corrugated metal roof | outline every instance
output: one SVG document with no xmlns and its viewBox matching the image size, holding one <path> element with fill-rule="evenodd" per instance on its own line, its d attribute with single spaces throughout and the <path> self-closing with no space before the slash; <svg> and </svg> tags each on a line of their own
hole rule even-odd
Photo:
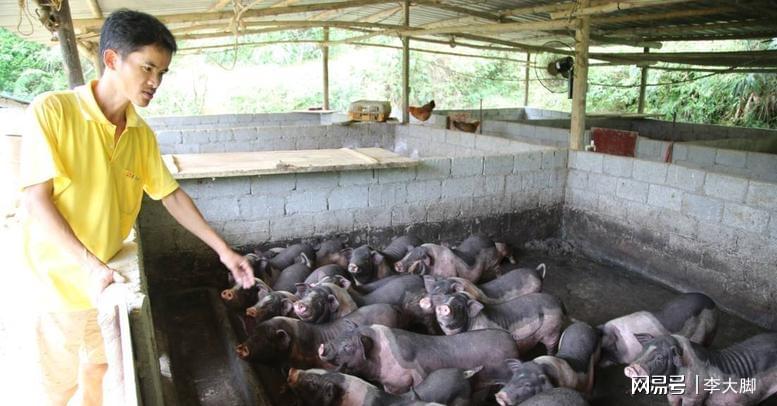
<svg viewBox="0 0 777 406">
<path fill-rule="evenodd" d="M 777 24 L 773 23 L 777 10 L 773 0 L 706 1 L 680 0 L 636 0 L 624 1 L 590 0 L 592 45 L 620 44 L 657 47 L 662 41 L 768 38 L 777 36 Z M 573 20 L 546 8 L 562 6 L 572 7 L 576 2 L 533 0 L 466 1 L 462 0 L 414 0 L 411 9 L 410 27 L 422 31 L 414 34 L 449 42 L 451 36 L 471 38 L 474 34 L 482 42 L 516 46 L 540 46 L 556 38 L 571 44 L 573 33 L 569 27 L 543 26 L 527 31 L 515 25 L 520 23 L 547 24 Z M 317 26 L 358 22 L 382 24 L 372 26 L 358 25 L 359 30 L 387 30 L 392 34 L 403 25 L 402 1 L 356 0 L 262 0 L 255 3 L 243 0 L 240 4 L 254 3 L 244 19 L 254 29 L 273 28 L 266 22 L 279 21 L 306 21 Z M 226 31 L 234 9 L 232 1 L 212 0 L 160 1 L 142 0 L 91 0 L 97 2 L 104 16 L 123 6 L 151 13 L 163 19 L 176 34 L 196 34 Z M 0 25 L 16 33 L 19 22 L 23 32 L 31 31 L 23 13 L 20 21 L 19 0 L 0 0 Z M 95 18 L 89 0 L 70 0 L 72 16 L 76 27 Z M 29 38 L 44 43 L 50 43 L 51 36 L 35 18 L 35 10 L 30 9 L 34 33 Z M 77 34 L 82 41 L 97 41 L 98 20 L 90 34 L 84 29 L 77 28 Z M 304 10 L 304 6 L 322 5 L 338 5 L 336 10 Z M 496 24 L 512 28 L 503 32 L 490 32 Z M 525 12 L 510 16 L 509 11 L 522 8 Z M 442 26 L 455 26 L 448 33 L 438 28 Z M 525 10 L 530 7 L 542 7 L 547 10 Z M 188 13 L 202 13 L 191 18 L 185 18 Z M 225 32 L 224 43 L 232 40 Z M 422 32 L 427 28 L 435 28 L 434 32 Z M 280 10 L 283 14 L 265 15 Z M 33 9 L 36 3 L 27 0 Z M 212 7 L 218 4 L 222 6 L 217 10 Z M 616 6 L 606 11 L 601 8 Z"/>
</svg>

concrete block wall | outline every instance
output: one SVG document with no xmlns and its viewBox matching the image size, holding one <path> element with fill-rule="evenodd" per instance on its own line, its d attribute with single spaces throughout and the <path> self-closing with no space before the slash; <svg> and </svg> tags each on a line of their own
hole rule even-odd
<svg viewBox="0 0 777 406">
<path fill-rule="evenodd" d="M 655 139 L 678 142 L 700 140 L 710 140 L 736 138 L 755 139 L 777 135 L 777 131 L 773 130 L 703 124 L 674 122 L 650 119 L 636 119 L 631 121 L 631 127 L 627 130 L 637 131 L 642 135 Z"/>
<path fill-rule="evenodd" d="M 673 162 L 685 166 L 704 169 L 710 171 L 741 176 L 756 180 L 771 182 L 777 182 L 777 155 L 771 154 L 725 149 L 682 143 L 674 145 L 673 156 Z"/>
<path fill-rule="evenodd" d="M 686 291 L 703 291 L 725 307 L 768 328 L 777 328 L 777 184 L 682 166 L 587 152 L 570 152 L 563 227 L 565 236 L 580 246 L 587 255 L 622 265 Z"/>
<path fill-rule="evenodd" d="M 169 154 L 263 151 L 279 150 L 318 149 L 350 147 L 385 147 L 390 149 L 394 139 L 394 124 L 376 123 L 355 123 L 348 126 L 338 125 L 324 125 L 269 127 L 233 127 L 202 129 L 182 129 L 157 131 L 157 138 L 162 154 Z"/>
<path fill-rule="evenodd" d="M 549 147 L 525 143 L 489 134 L 468 133 L 456 130 L 448 130 L 426 126 L 410 125 L 408 126 L 396 126 L 394 145 L 393 149 L 396 153 L 413 157 L 454 157 L 493 154 L 515 153 L 525 151 L 538 151 L 549 150 Z"/>
<path fill-rule="evenodd" d="M 170 116 L 145 118 L 146 122 L 156 131 L 171 129 L 202 128 L 265 126 L 313 125 L 330 123 L 329 112 L 291 112 L 289 113 L 238 114 L 201 115 L 193 116 Z"/>
</svg>

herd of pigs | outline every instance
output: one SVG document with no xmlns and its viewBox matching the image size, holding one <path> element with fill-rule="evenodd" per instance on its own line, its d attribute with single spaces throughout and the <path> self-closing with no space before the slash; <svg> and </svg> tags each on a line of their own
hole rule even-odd
<svg viewBox="0 0 777 406">
<path fill-rule="evenodd" d="M 304 243 L 247 255 L 255 270 L 256 284 L 246 290 L 237 285 L 220 293 L 224 303 L 244 320 L 248 339 L 236 347 L 237 354 L 245 361 L 280 367 L 289 386 L 305 405 L 423 405 L 427 404 L 586 405 L 591 396 L 597 367 L 622 363 L 626 377 L 684 375 L 685 392 L 667 394 L 671 405 L 755 405 L 777 392 L 777 333 L 760 334 L 724 349 L 709 349 L 718 324 L 716 303 L 702 293 L 682 293 L 659 309 L 641 311 L 619 317 L 595 328 L 569 317 L 561 300 L 541 290 L 547 269 L 543 263 L 533 268 L 517 267 L 507 246 L 480 236 L 471 236 L 456 247 L 423 242 L 410 234 L 396 238 L 382 251 L 366 245 L 348 249 L 340 240 L 329 240 L 313 246 Z M 711 379 L 756 379 L 754 391 L 707 391 L 695 386 Z"/>
</svg>

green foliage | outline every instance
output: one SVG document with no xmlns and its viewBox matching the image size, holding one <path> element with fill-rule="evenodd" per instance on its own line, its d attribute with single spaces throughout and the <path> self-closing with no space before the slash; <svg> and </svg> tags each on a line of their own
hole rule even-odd
<svg viewBox="0 0 777 406">
<path fill-rule="evenodd" d="M 7 30 L 0 28 L 0 92 L 7 93 L 23 99 L 29 99 L 42 92 L 52 90 L 59 90 L 67 87 L 67 82 L 58 49 L 49 49 L 35 43 L 21 40 L 16 36 Z"/>
</svg>

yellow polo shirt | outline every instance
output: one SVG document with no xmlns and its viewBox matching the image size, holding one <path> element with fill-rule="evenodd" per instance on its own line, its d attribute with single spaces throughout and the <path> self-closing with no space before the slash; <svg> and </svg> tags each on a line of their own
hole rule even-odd
<svg viewBox="0 0 777 406">
<path fill-rule="evenodd" d="M 53 202 L 80 241 L 105 263 L 119 251 L 139 213 L 143 191 L 156 201 L 177 190 L 178 185 L 163 163 L 154 133 L 129 104 L 126 113 L 126 128 L 120 137 L 118 143 L 114 143 L 115 126 L 108 121 L 97 104 L 93 92 L 95 81 L 72 90 L 46 93 L 36 98 L 27 110 L 25 134 L 23 136 L 20 178 L 21 188 L 53 179 Z M 50 239 L 50 232 L 31 216 L 27 216 L 22 225 L 24 261 L 40 283 L 36 293 L 45 308 L 62 311 L 73 311 L 94 308 L 88 293 L 88 270 L 81 267 L 78 260 Z"/>
</svg>

